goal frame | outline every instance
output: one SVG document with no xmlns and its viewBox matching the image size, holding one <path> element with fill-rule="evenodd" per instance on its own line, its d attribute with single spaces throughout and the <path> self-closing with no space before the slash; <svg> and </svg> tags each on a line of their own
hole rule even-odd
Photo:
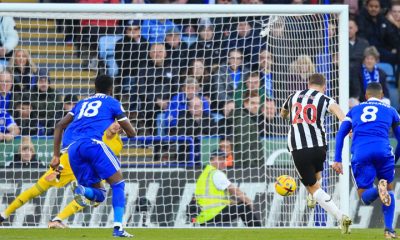
<svg viewBox="0 0 400 240">
<path fill-rule="evenodd" d="M 300 14 L 319 14 L 330 13 L 337 14 L 339 22 L 338 28 L 339 36 L 339 97 L 339 104 L 344 112 L 348 112 L 349 78 L 349 56 L 348 33 L 349 10 L 347 5 L 196 5 L 154 4 L 131 4 L 127 5 L 119 4 L 107 4 L 106 6 L 102 4 L 36 4 L 0 3 L 0 15 L 5 16 L 14 16 L 23 17 L 28 15 L 32 17 L 32 13 L 36 13 L 38 17 L 43 17 L 43 12 L 50 17 L 56 18 L 58 13 L 69 13 L 68 18 L 81 18 L 83 13 L 88 15 L 84 18 L 91 19 L 99 18 L 96 13 L 105 12 L 112 14 L 121 13 L 120 19 L 131 19 L 133 15 L 137 19 L 150 19 L 155 17 L 173 19 L 178 17 L 183 18 L 186 16 L 190 17 L 190 13 L 202 14 L 208 17 L 243 16 L 254 14 L 260 15 L 275 14 L 295 15 Z M 340 186 L 340 207 L 342 211 L 348 214 L 350 202 L 349 194 L 350 190 L 350 165 L 349 140 L 345 139 L 343 154 L 343 174 L 340 178 L 339 182 Z M 111 17 L 101 15 L 101 19 L 106 19 Z"/>
</svg>

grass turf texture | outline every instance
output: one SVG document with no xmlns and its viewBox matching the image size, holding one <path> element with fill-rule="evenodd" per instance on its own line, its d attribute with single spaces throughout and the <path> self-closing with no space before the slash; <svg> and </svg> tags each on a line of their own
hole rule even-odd
<svg viewBox="0 0 400 240">
<path fill-rule="evenodd" d="M 339 229 L 215 229 L 199 228 L 197 229 L 126 229 L 136 236 L 132 239 L 139 240 L 221 240 L 301 240 L 322 239 L 320 240 L 333 239 L 365 240 L 372 239 L 384 239 L 382 229 L 352 229 L 352 234 L 342 236 Z M 91 240 L 116 239 L 111 237 L 111 229 L 93 229 L 84 228 L 80 229 L 61 229 L 56 230 L 44 229 L 0 229 L 0 240 L 10 239 L 15 240 L 27 239 L 31 240 L 35 239 L 56 240 Z"/>
</svg>

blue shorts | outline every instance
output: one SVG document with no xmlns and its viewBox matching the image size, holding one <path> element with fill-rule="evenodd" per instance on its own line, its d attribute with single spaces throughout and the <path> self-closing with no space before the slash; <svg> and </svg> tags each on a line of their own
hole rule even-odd
<svg viewBox="0 0 400 240">
<path fill-rule="evenodd" d="M 118 159 L 108 146 L 103 142 L 98 140 L 90 139 L 83 139 L 85 140 L 80 140 L 70 145 L 68 149 L 69 159 L 72 170 L 79 184 L 85 186 L 90 187 L 94 184 L 101 182 L 103 179 L 107 179 L 120 170 L 120 162 Z"/>
<path fill-rule="evenodd" d="M 386 148 L 384 149 L 379 146 L 374 146 L 376 147 L 367 148 L 357 151 L 353 154 L 351 163 L 352 167 L 352 171 L 353 175 L 357 188 L 366 189 L 373 187 L 374 182 L 375 178 L 388 180 L 386 182 L 390 183 L 394 180 L 395 168 L 395 164 L 394 157 L 392 153 L 390 148 L 388 149 Z M 371 149 L 371 151 L 368 150 Z"/>
</svg>

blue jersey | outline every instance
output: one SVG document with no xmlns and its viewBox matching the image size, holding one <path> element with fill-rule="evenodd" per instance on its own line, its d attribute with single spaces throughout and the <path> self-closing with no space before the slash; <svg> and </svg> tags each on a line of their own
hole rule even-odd
<svg viewBox="0 0 400 240">
<path fill-rule="evenodd" d="M 367 102 L 364 102 L 354 107 L 350 110 L 342 124 L 336 137 L 336 143 L 335 162 L 342 162 L 342 151 L 344 139 L 351 129 L 353 130 L 353 135 L 351 151 L 352 155 L 351 164 L 352 171 L 357 187 L 363 189 L 367 189 L 372 188 L 375 178 L 384 179 L 389 183 L 393 181 L 394 177 L 395 156 L 393 155 L 389 140 L 389 134 L 390 128 L 393 128 L 396 137 L 399 141 L 400 137 L 398 125 L 400 121 L 397 111 L 393 108 L 376 98 L 369 98 Z M 399 152 L 399 145 L 396 146 L 396 156 Z"/>
<path fill-rule="evenodd" d="M 376 148 L 390 146 L 389 137 L 389 133 L 391 128 L 398 125 L 400 121 L 397 111 L 395 109 L 375 98 L 370 98 L 369 100 L 356 106 L 349 111 L 344 121 L 351 121 L 353 131 L 352 148 L 352 152 L 359 150 L 365 151 L 366 150 L 363 146 L 373 143 Z"/>
<path fill-rule="evenodd" d="M 15 123 L 13 119 L 9 113 L 4 110 L 0 110 L 0 133 L 4 133 L 2 134 L 8 133 L 8 129 L 13 125 L 15 125 Z"/>
<path fill-rule="evenodd" d="M 67 128 L 64 133 L 62 147 L 65 148 L 75 141 L 82 139 L 95 139 L 101 141 L 105 130 L 116 120 L 122 120 L 126 119 L 125 112 L 120 102 L 108 95 L 98 93 L 92 96 L 78 102 L 72 110 L 67 114 L 71 114 L 74 118 L 72 122 Z"/>
</svg>

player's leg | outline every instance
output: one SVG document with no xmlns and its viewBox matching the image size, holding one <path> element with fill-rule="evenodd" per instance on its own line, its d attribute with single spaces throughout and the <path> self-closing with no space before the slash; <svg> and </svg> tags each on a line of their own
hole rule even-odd
<svg viewBox="0 0 400 240">
<path fill-rule="evenodd" d="M 315 208 L 316 204 L 316 200 L 310 192 L 308 192 L 307 197 L 307 206 L 310 208 Z M 318 183 L 319 183 L 321 187 L 322 185 L 322 176 L 321 172 L 317 172 L 315 175 Z"/>
<path fill-rule="evenodd" d="M 110 177 L 106 179 L 107 181 L 110 185 L 112 189 L 112 204 L 114 212 L 114 231 L 113 235 L 115 236 L 126 237 L 132 237 L 134 236 L 130 234 L 123 230 L 123 216 L 125 209 L 125 183 L 122 174 L 121 170 L 119 170 L 116 172 Z"/>
<path fill-rule="evenodd" d="M 393 191 L 393 186 L 394 174 L 395 166 L 393 156 L 390 155 L 386 158 L 382 158 L 378 160 L 375 166 L 377 170 L 377 176 L 379 180 L 379 184 L 378 188 L 385 187 L 381 185 L 387 185 L 385 190 L 387 198 L 389 198 L 389 201 L 385 200 L 385 193 L 382 197 L 382 191 L 383 190 L 379 189 L 380 196 L 382 200 L 382 210 L 384 218 L 385 229 L 384 234 L 387 239 L 394 238 L 399 238 L 394 230 L 393 225 L 395 209 L 395 199 Z"/>
<path fill-rule="evenodd" d="M 123 230 L 123 216 L 125 208 L 125 184 L 120 167 L 120 162 L 115 155 L 106 144 L 101 141 L 94 141 L 89 148 L 93 155 L 96 156 L 96 161 L 91 161 L 92 168 L 101 179 L 105 179 L 110 184 L 112 191 L 112 204 L 114 212 L 114 227 L 113 236 L 118 237 L 132 237 L 134 236 Z"/>
<path fill-rule="evenodd" d="M 359 198 L 360 198 L 365 205 L 369 205 L 377 199 L 379 195 L 378 190 L 373 184 L 376 176 L 376 172 L 374 166 L 366 161 L 361 162 L 357 161 L 352 161 L 352 174 L 356 185 Z"/>
<path fill-rule="evenodd" d="M 51 184 L 45 181 L 41 181 L 39 180 L 38 182 L 33 185 L 33 186 L 19 194 L 10 205 L 6 208 L 4 212 L 0 213 L 0 223 L 4 221 L 6 219 L 19 208 L 25 204 L 25 203 L 34 198 L 40 195 L 46 191 L 51 187 Z"/>
<path fill-rule="evenodd" d="M 308 191 L 322 208 L 326 210 L 329 214 L 333 215 L 341 224 L 342 233 L 349 233 L 349 226 L 351 225 L 351 221 L 336 205 L 332 200 L 332 196 L 328 194 L 322 189 L 320 184 L 317 180 L 317 176 L 319 176 L 323 169 L 323 164 L 326 158 L 326 150 L 322 148 L 314 148 L 310 149 L 305 149 L 293 151 L 292 153 L 296 169 L 301 181 L 304 185 Z"/>
<path fill-rule="evenodd" d="M 68 225 L 64 224 L 63 221 L 72 215 L 73 215 L 77 212 L 81 211 L 84 207 L 80 205 L 74 200 L 71 201 L 71 202 L 58 213 L 56 217 L 55 217 L 49 221 L 48 226 L 50 228 L 68 228 Z M 70 165 L 69 160 L 68 154 L 65 153 L 61 155 L 60 159 L 60 163 L 63 167 L 64 168 L 60 171 L 60 175 L 58 176 L 58 180 L 54 186 L 58 188 L 64 187 L 68 184 L 72 182 L 76 182 L 76 179 L 73 173 Z"/>
<path fill-rule="evenodd" d="M 97 173 L 95 168 L 89 160 L 94 156 L 97 158 L 99 150 L 93 145 L 92 141 L 83 141 L 71 145 L 68 150 L 69 157 L 72 170 L 78 182 L 78 185 L 74 185 L 73 188 L 74 198 L 80 206 L 84 206 L 91 205 L 90 201 L 101 202 L 105 200 L 105 190 L 101 182 L 101 177 Z"/>
<path fill-rule="evenodd" d="M 79 204 L 74 200 L 72 200 L 61 212 L 48 223 L 48 227 L 51 228 L 68 228 L 68 226 L 63 223 L 64 220 L 78 212 L 84 209 L 84 206 L 82 206 Z"/>
</svg>

